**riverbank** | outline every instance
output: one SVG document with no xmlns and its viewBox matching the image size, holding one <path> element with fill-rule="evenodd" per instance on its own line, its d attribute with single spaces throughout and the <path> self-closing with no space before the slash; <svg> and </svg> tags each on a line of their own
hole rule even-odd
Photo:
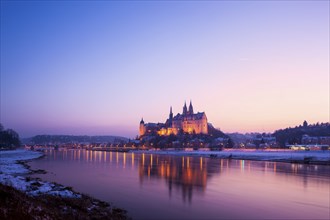
<svg viewBox="0 0 330 220">
<path fill-rule="evenodd" d="M 33 179 L 25 176 L 32 172 L 25 163 L 30 160 L 39 158 L 44 155 L 40 152 L 21 150 L 12 150 L 10 151 L 0 151 L 0 219 L 85 219 L 128 219 L 125 210 L 115 208 L 106 203 L 90 197 L 86 195 L 75 192 L 70 188 L 54 183 L 46 182 L 39 179 Z"/>
<path fill-rule="evenodd" d="M 134 150 L 129 152 L 139 153 L 154 154 L 166 155 L 189 156 L 207 157 L 211 158 L 228 159 L 246 160 L 267 161 L 279 162 L 296 163 L 307 164 L 326 165 L 330 165 L 330 151 L 300 151 L 284 150 L 280 151 L 268 150 L 236 150 L 228 149 L 221 151 L 194 150 L 190 149 L 182 150 L 169 149 L 165 150 L 154 150 Z"/>
</svg>

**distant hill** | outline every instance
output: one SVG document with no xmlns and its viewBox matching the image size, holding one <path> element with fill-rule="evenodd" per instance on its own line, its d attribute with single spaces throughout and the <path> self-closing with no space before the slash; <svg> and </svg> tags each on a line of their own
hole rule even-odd
<svg viewBox="0 0 330 220">
<path fill-rule="evenodd" d="M 210 123 L 208 123 L 208 134 L 213 136 L 215 137 L 230 138 L 227 134 L 223 133 L 221 130 L 214 128 L 214 126 Z"/>
<path fill-rule="evenodd" d="M 128 142 L 128 138 L 117 136 L 91 136 L 83 135 L 85 136 L 65 135 L 38 135 L 30 138 L 26 138 L 22 139 L 22 143 L 25 144 L 34 144 L 38 145 L 53 144 L 58 144 L 79 143 L 113 143 Z"/>
<path fill-rule="evenodd" d="M 302 124 L 304 125 L 297 126 L 293 128 L 287 128 L 278 130 L 273 133 L 273 136 L 276 137 L 277 142 L 279 143 L 281 147 L 283 147 L 287 144 L 301 144 L 302 136 L 306 134 L 307 135 L 315 137 L 330 136 L 330 123 L 319 123 L 308 125 L 306 121 Z"/>
</svg>

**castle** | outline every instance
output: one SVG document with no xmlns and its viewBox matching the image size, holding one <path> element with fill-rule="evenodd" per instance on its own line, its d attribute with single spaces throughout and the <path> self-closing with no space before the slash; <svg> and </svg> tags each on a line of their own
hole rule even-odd
<svg viewBox="0 0 330 220">
<path fill-rule="evenodd" d="M 198 134 L 208 134 L 208 124 L 206 115 L 204 112 L 200 112 L 194 113 L 193 108 L 191 101 L 188 110 L 185 102 L 182 114 L 179 113 L 173 117 L 172 108 L 171 106 L 169 116 L 165 123 L 144 123 L 143 118 L 140 122 L 139 133 L 141 138 L 143 135 L 156 134 L 163 136 L 167 136 L 172 134 L 177 135 L 180 131 L 191 134 L 193 133 Z"/>
</svg>

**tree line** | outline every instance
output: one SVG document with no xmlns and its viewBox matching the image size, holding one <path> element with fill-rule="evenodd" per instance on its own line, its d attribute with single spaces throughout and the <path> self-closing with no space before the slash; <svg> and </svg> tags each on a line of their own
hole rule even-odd
<svg viewBox="0 0 330 220">
<path fill-rule="evenodd" d="M 276 137 L 277 142 L 279 143 L 281 147 L 285 147 L 286 144 L 301 144 L 301 140 L 303 135 L 308 134 L 306 135 L 317 137 L 326 136 L 330 136 L 330 124 L 328 123 L 319 123 L 307 125 L 309 124 L 305 120 L 303 124 L 304 125 L 297 126 L 293 128 L 289 127 L 290 128 L 281 129 L 274 132 L 273 136 Z"/>
<path fill-rule="evenodd" d="M 17 132 L 12 129 L 4 129 L 3 125 L 1 123 L 0 125 L 0 150 L 7 149 L 14 149 L 20 146 L 21 144 L 19 136 Z"/>
</svg>

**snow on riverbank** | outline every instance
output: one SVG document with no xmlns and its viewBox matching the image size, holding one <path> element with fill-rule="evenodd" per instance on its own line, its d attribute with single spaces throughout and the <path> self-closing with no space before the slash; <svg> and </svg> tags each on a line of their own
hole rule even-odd
<svg viewBox="0 0 330 220">
<path fill-rule="evenodd" d="M 32 172 L 26 168 L 23 164 L 19 164 L 20 161 L 25 161 L 38 158 L 44 155 L 40 152 L 31 151 L 23 150 L 13 150 L 9 151 L 0 151 L 0 183 L 6 185 L 11 186 L 18 190 L 23 191 L 30 195 L 36 196 L 37 195 L 44 194 L 55 195 L 63 197 L 77 198 L 81 198 L 81 195 L 74 192 L 70 190 L 63 186 L 56 184 L 33 179 L 25 177 L 19 175 L 30 173 L 28 172 Z"/>
<path fill-rule="evenodd" d="M 0 151 L 0 173 L 11 174 L 25 174 L 31 172 L 22 164 L 18 164 L 19 161 L 25 161 L 38 158 L 44 155 L 40 152 L 31 151 L 23 150 L 10 150 L 8 151 Z"/>
<path fill-rule="evenodd" d="M 326 164 L 330 165 L 330 151 L 285 151 L 287 150 L 279 151 L 255 150 L 231 150 L 217 151 L 193 150 L 189 151 L 179 150 L 151 150 L 147 151 L 132 151 L 135 153 L 139 153 L 158 154 L 167 155 L 190 156 L 199 156 L 215 158 L 225 158 L 238 159 L 249 160 L 272 161 L 288 162 L 305 163 L 315 163 Z"/>
</svg>

